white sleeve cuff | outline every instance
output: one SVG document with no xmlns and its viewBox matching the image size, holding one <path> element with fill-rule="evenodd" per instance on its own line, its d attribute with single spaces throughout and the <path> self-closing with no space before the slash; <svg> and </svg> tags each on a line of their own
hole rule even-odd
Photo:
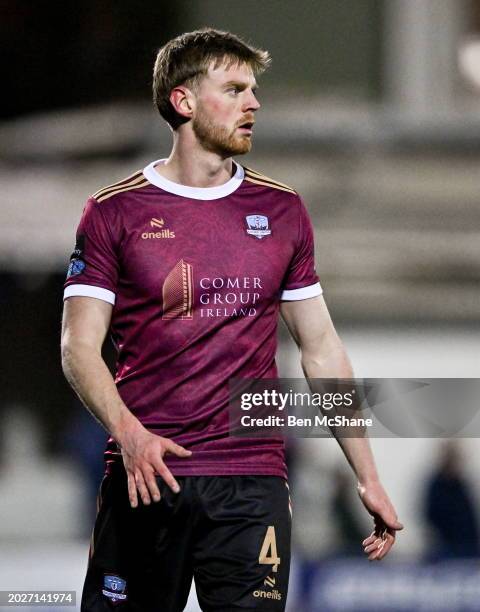
<svg viewBox="0 0 480 612">
<path fill-rule="evenodd" d="M 78 296 L 89 297 L 100 299 L 114 305 L 115 303 L 116 295 L 111 291 L 100 287 L 82 284 L 73 284 L 66 287 L 64 291 L 64 300 L 70 297 Z"/>
<path fill-rule="evenodd" d="M 322 294 L 323 292 L 319 282 L 318 282 L 313 285 L 291 290 L 285 290 L 281 293 L 280 300 L 285 301 L 294 301 L 301 300 L 318 296 Z"/>
</svg>

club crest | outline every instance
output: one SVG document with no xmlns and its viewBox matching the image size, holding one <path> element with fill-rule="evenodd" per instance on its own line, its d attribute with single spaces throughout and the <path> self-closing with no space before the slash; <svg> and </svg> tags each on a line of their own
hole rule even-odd
<svg viewBox="0 0 480 612">
<path fill-rule="evenodd" d="M 251 235 L 259 239 L 261 239 L 271 234 L 271 229 L 269 229 L 269 221 L 267 216 L 255 214 L 246 216 L 247 228 L 246 230 L 247 234 Z"/>
<path fill-rule="evenodd" d="M 114 604 L 118 603 L 127 599 L 126 588 L 126 581 L 118 576 L 110 575 L 104 575 L 104 587 L 102 590 L 103 595 L 107 597 Z"/>
</svg>

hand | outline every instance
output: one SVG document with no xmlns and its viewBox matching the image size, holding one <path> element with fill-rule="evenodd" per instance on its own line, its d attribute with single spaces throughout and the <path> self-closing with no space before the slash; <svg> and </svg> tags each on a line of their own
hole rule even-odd
<svg viewBox="0 0 480 612">
<path fill-rule="evenodd" d="M 369 560 L 380 560 L 386 556 L 394 544 L 396 535 L 396 531 L 403 529 L 403 525 L 399 522 L 394 508 L 380 482 L 374 482 L 366 485 L 358 484 L 358 493 L 362 502 L 367 510 L 374 518 L 374 531 L 362 543 Z"/>
<path fill-rule="evenodd" d="M 168 453 L 181 457 L 189 457 L 192 453 L 170 440 L 152 433 L 143 427 L 123 436 L 121 447 L 123 460 L 127 474 L 129 502 L 132 508 L 136 508 L 138 504 L 138 493 L 144 505 L 149 505 L 152 501 L 157 502 L 162 498 L 154 475 L 159 474 L 174 493 L 180 492 L 180 487 L 170 471 L 166 466 L 163 460 L 163 456 Z"/>
</svg>

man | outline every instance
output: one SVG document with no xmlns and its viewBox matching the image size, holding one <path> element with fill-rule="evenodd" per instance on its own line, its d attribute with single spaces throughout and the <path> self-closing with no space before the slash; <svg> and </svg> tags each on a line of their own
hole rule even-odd
<svg viewBox="0 0 480 612">
<path fill-rule="evenodd" d="M 231 157 L 249 152 L 257 109 L 255 77 L 269 66 L 269 53 L 251 47 L 230 33 L 206 29 L 178 36 L 159 51 L 154 70 L 154 101 L 173 132 L 173 149 L 168 159 L 156 161 L 124 180 L 99 190 L 86 204 L 66 282 L 62 344 L 63 370 L 82 401 L 112 435 L 106 450 L 107 473 L 102 485 L 81 609 L 107 610 L 113 602 L 131 610 L 171 611 L 184 609 L 193 576 L 202 610 L 284 610 L 287 592 L 290 549 L 289 499 L 282 439 L 229 437 L 227 408 L 229 378 L 275 378 L 276 329 L 279 309 L 301 350 L 303 366 L 308 377 L 353 377 L 350 364 L 329 317 L 314 268 L 312 228 L 305 207 L 294 189 L 239 165 Z M 369 559 L 380 559 L 388 552 L 401 525 L 378 478 L 368 443 L 364 438 L 339 441 L 358 478 L 360 497 L 375 521 L 375 531 L 363 543 Z M 115 383 L 102 359 L 101 348 L 109 328 L 118 352 Z"/>
</svg>

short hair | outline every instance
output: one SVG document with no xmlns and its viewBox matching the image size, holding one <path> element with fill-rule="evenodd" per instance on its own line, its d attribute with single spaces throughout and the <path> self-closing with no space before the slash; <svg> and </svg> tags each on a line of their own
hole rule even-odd
<svg viewBox="0 0 480 612">
<path fill-rule="evenodd" d="M 191 32 L 182 34 L 166 43 L 158 52 L 154 66 L 153 81 L 153 101 L 160 114 L 173 129 L 177 129 L 180 125 L 189 120 L 177 114 L 170 101 L 170 93 L 177 85 L 184 84 L 190 86 L 195 86 L 201 76 L 206 75 L 210 64 L 215 61 L 215 68 L 225 61 L 229 60 L 241 64 L 245 63 L 250 67 L 255 75 L 261 74 L 268 68 L 271 62 L 270 54 L 264 50 L 253 47 L 232 33 L 209 28 L 205 28 Z"/>
</svg>

